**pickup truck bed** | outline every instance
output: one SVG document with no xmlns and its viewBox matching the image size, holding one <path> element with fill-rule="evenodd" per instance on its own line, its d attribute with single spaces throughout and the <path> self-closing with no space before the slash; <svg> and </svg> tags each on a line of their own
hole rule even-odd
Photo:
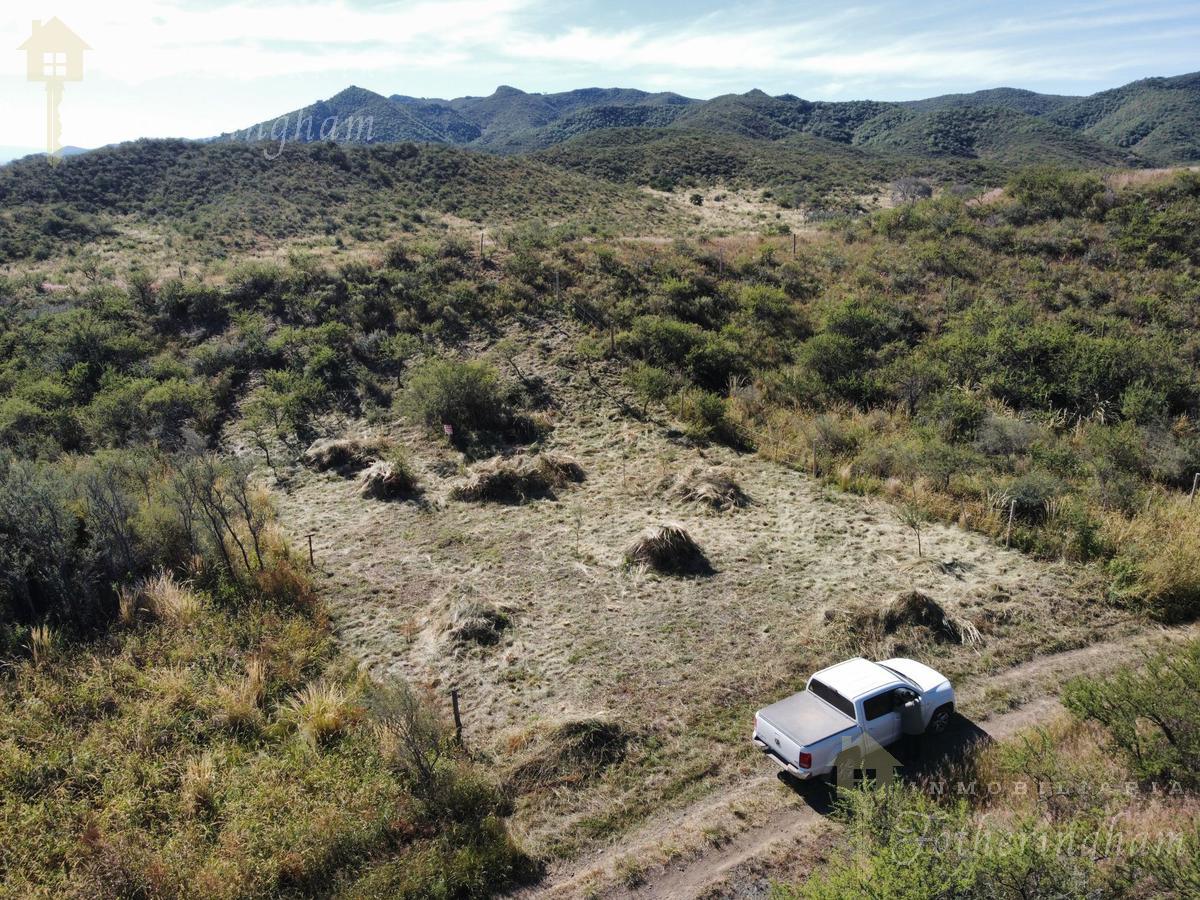
<svg viewBox="0 0 1200 900">
<path fill-rule="evenodd" d="M 801 746 L 812 744 L 855 726 L 855 720 L 838 711 L 811 692 L 804 691 L 772 704 L 758 713 L 759 718 Z"/>
</svg>

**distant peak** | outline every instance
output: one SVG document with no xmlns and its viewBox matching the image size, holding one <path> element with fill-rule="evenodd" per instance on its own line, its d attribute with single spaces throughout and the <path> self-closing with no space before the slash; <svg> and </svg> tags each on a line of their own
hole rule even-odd
<svg viewBox="0 0 1200 900">
<path fill-rule="evenodd" d="M 763 99 L 769 99 L 769 95 L 760 89 L 756 88 L 746 92 L 743 96 L 748 98 Z"/>
<path fill-rule="evenodd" d="M 517 88 L 507 85 L 499 85 L 494 92 L 494 96 L 517 95 L 524 95 L 525 92 Z"/>
<path fill-rule="evenodd" d="M 329 102 L 351 100 L 374 99 L 382 96 L 367 89 L 362 88 L 355 85 L 351 85 L 329 98 Z"/>
</svg>

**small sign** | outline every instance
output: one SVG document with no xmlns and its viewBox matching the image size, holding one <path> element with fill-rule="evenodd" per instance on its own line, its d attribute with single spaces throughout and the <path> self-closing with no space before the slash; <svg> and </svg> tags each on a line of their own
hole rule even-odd
<svg viewBox="0 0 1200 900">
<path fill-rule="evenodd" d="M 453 437 L 453 426 L 449 424 L 443 424 L 443 428 L 444 434 L 448 437 Z"/>
</svg>

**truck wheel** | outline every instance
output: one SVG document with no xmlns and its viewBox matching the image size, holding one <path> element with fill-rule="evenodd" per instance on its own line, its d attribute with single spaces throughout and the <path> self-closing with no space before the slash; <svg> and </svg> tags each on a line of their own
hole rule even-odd
<svg viewBox="0 0 1200 900">
<path fill-rule="evenodd" d="M 952 707 L 948 705 L 938 708 L 934 713 L 926 730 L 927 733 L 934 735 L 940 735 L 946 732 L 949 728 L 952 716 Z"/>
</svg>

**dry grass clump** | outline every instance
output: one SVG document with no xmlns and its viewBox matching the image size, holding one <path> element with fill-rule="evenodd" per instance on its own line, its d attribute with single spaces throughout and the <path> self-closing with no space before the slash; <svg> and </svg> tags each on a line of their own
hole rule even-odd
<svg viewBox="0 0 1200 900">
<path fill-rule="evenodd" d="M 476 644 L 482 646 L 493 646 L 499 642 L 503 633 L 511 624 L 511 619 L 506 613 L 491 603 L 477 599 L 465 598 L 456 603 L 452 609 L 447 633 L 451 640 L 459 644 Z"/>
<path fill-rule="evenodd" d="M 280 708 L 278 716 L 280 722 L 295 728 L 298 734 L 312 747 L 320 747 L 346 731 L 359 719 L 361 711 L 348 692 L 336 684 L 325 681 L 315 681 L 307 684 L 286 700 Z"/>
<path fill-rule="evenodd" d="M 525 751 L 509 771 L 505 780 L 510 789 L 523 792 L 581 781 L 594 776 L 606 768 L 624 759 L 632 735 L 618 723 L 603 716 L 569 718 L 552 723 L 527 743 Z"/>
<path fill-rule="evenodd" d="M 201 599 L 186 583 L 179 583 L 170 572 L 164 570 L 158 574 L 139 582 L 134 591 L 137 598 L 136 605 L 147 610 L 155 619 L 172 625 L 183 626 L 192 624 L 201 613 Z"/>
<path fill-rule="evenodd" d="M 935 600 L 922 592 L 914 590 L 898 594 L 882 613 L 881 622 L 884 632 L 890 635 L 904 629 L 919 629 L 926 633 L 936 642 L 952 642 L 973 645 L 981 644 L 981 637 L 977 628 L 965 619 L 951 615 Z"/>
<path fill-rule="evenodd" d="M 366 499 L 389 500 L 412 496 L 416 491 L 417 485 L 415 476 L 411 469 L 401 462 L 378 461 L 371 464 L 362 475 L 360 479 L 360 495 Z"/>
<path fill-rule="evenodd" d="M 700 575 L 711 574 L 713 569 L 702 549 L 681 525 L 673 524 L 648 527 L 625 552 L 626 564 L 634 566 L 645 566 L 667 574 L 686 575 Z"/>
<path fill-rule="evenodd" d="M 477 465 L 467 478 L 451 489 L 450 498 L 461 501 L 521 504 L 537 498 L 555 499 L 555 489 L 584 480 L 584 473 L 579 464 L 567 458 L 543 454 L 531 459 L 525 456 L 497 457 Z"/>
<path fill-rule="evenodd" d="M 56 632 L 49 626 L 44 624 L 31 627 L 28 645 L 34 665 L 38 666 L 47 661 L 52 654 L 57 640 Z"/>
<path fill-rule="evenodd" d="M 261 658 L 252 658 L 247 662 L 245 675 L 234 683 L 220 684 L 216 690 L 216 697 L 219 708 L 216 720 L 219 725 L 234 730 L 253 730 L 261 723 L 262 715 L 260 707 L 265 691 L 265 666 Z"/>
<path fill-rule="evenodd" d="M 187 760 L 181 781 L 180 792 L 184 811 L 189 815 L 198 815 L 211 811 L 215 805 L 215 765 L 211 753 L 206 754 Z"/>
<path fill-rule="evenodd" d="M 386 451 L 392 445 L 386 438 L 341 438 L 339 439 L 321 439 L 314 442 L 304 453 L 304 463 L 317 471 L 336 471 L 342 474 L 351 474 L 367 467 L 377 457 Z"/>
<path fill-rule="evenodd" d="M 1140 604 L 1161 619 L 1170 622 L 1192 620 L 1200 613 L 1200 502 L 1191 503 L 1183 499 L 1155 502 L 1142 514 L 1130 519 L 1118 514 L 1110 515 L 1104 526 L 1104 539 L 1119 550 L 1110 568 L 1120 574 L 1115 592 L 1130 602 Z"/>
<path fill-rule="evenodd" d="M 728 470 L 720 467 L 707 467 L 695 465 L 673 478 L 664 479 L 663 489 L 670 495 L 684 502 L 702 504 L 718 511 L 726 511 L 750 505 L 750 499 Z"/>
</svg>

